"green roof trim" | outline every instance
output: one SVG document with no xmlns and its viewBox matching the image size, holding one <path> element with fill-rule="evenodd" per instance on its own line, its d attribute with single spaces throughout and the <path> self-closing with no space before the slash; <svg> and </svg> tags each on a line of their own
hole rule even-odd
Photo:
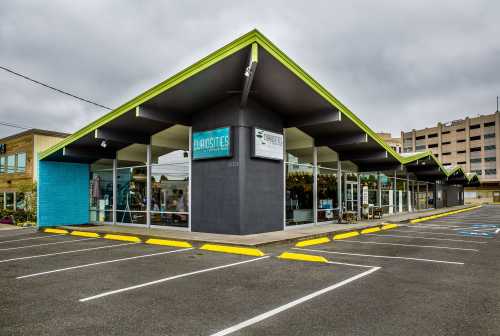
<svg viewBox="0 0 500 336">
<path fill-rule="evenodd" d="M 447 178 L 457 170 L 448 171 L 442 164 L 430 151 L 423 152 L 407 157 L 402 156 L 394 150 L 348 108 L 308 74 L 297 64 L 260 32 L 254 29 L 212 53 L 190 66 L 141 94 L 79 130 L 57 144 L 40 153 L 39 160 L 43 159 L 118 117 L 158 95 L 164 92 L 222 60 L 246 47 L 251 45 L 251 62 L 258 62 L 259 45 L 306 84 L 359 127 L 395 159 L 403 165 L 428 156 L 432 157 Z M 475 174 L 470 177 L 464 173 L 470 182 Z"/>
</svg>

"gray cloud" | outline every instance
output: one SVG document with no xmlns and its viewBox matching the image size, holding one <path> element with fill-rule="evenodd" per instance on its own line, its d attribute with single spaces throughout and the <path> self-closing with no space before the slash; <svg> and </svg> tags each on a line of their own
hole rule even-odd
<svg viewBox="0 0 500 336">
<path fill-rule="evenodd" d="M 495 97 L 500 94 L 500 3 L 492 1 L 419 1 L 414 3 L 391 1 L 256 1 L 240 3 L 233 1 L 180 1 L 176 2 L 100 1 L 1 1 L 0 6 L 0 63 L 69 91 L 111 107 L 115 107 L 175 73 L 247 31 L 257 28 L 272 40 L 293 59 L 349 107 L 373 129 L 397 133 L 402 129 L 419 128 L 470 115 L 493 113 L 495 109 Z M 106 112 L 98 108 L 49 91 L 0 71 L 0 120 L 41 128 L 73 132 Z M 11 134 L 17 130 L 0 127 L 0 136 Z"/>
</svg>

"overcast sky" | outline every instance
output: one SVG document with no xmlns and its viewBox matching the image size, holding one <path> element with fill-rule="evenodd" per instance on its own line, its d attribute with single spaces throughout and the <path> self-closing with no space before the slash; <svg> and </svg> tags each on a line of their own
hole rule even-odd
<svg viewBox="0 0 500 336">
<path fill-rule="evenodd" d="M 104 105 L 116 107 L 253 28 L 257 28 L 376 131 L 389 131 L 397 135 L 402 130 L 430 126 L 439 121 L 449 121 L 469 115 L 488 114 L 496 111 L 496 96 L 500 94 L 500 1 L 422 1 L 255 1 L 71 1 L 17 1 L 1 0 L 0 5 L 0 64 Z M 56 93 L 0 70 L 0 121 L 67 132 L 73 132 L 104 114 L 105 110 Z M 0 125 L 0 137 L 20 131 Z"/>
</svg>

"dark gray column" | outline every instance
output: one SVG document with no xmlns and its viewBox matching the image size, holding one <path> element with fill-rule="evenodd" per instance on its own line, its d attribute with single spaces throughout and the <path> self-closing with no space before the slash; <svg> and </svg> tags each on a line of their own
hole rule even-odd
<svg viewBox="0 0 500 336">
<path fill-rule="evenodd" d="M 191 221 L 192 231 L 234 234 L 247 234 L 283 230 L 284 214 L 283 207 L 284 177 L 283 162 L 263 159 L 251 158 L 251 145 L 252 127 L 254 126 L 281 133 L 283 132 L 283 122 L 278 114 L 250 99 L 244 109 L 240 108 L 240 100 L 236 97 L 206 110 L 196 113 L 193 117 L 193 132 L 227 126 L 231 126 L 233 130 L 232 137 L 233 157 L 208 160 L 192 161 L 192 183 L 191 187 L 192 195 Z"/>
</svg>

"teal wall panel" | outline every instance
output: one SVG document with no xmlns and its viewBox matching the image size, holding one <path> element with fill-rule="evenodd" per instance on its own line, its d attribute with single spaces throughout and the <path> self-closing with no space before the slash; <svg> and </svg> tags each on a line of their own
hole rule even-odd
<svg viewBox="0 0 500 336">
<path fill-rule="evenodd" d="M 38 195 L 37 200 L 38 204 L 37 219 L 38 227 L 86 224 L 89 220 L 89 165 L 87 164 L 44 161 L 39 161 L 38 174 Z"/>
</svg>

